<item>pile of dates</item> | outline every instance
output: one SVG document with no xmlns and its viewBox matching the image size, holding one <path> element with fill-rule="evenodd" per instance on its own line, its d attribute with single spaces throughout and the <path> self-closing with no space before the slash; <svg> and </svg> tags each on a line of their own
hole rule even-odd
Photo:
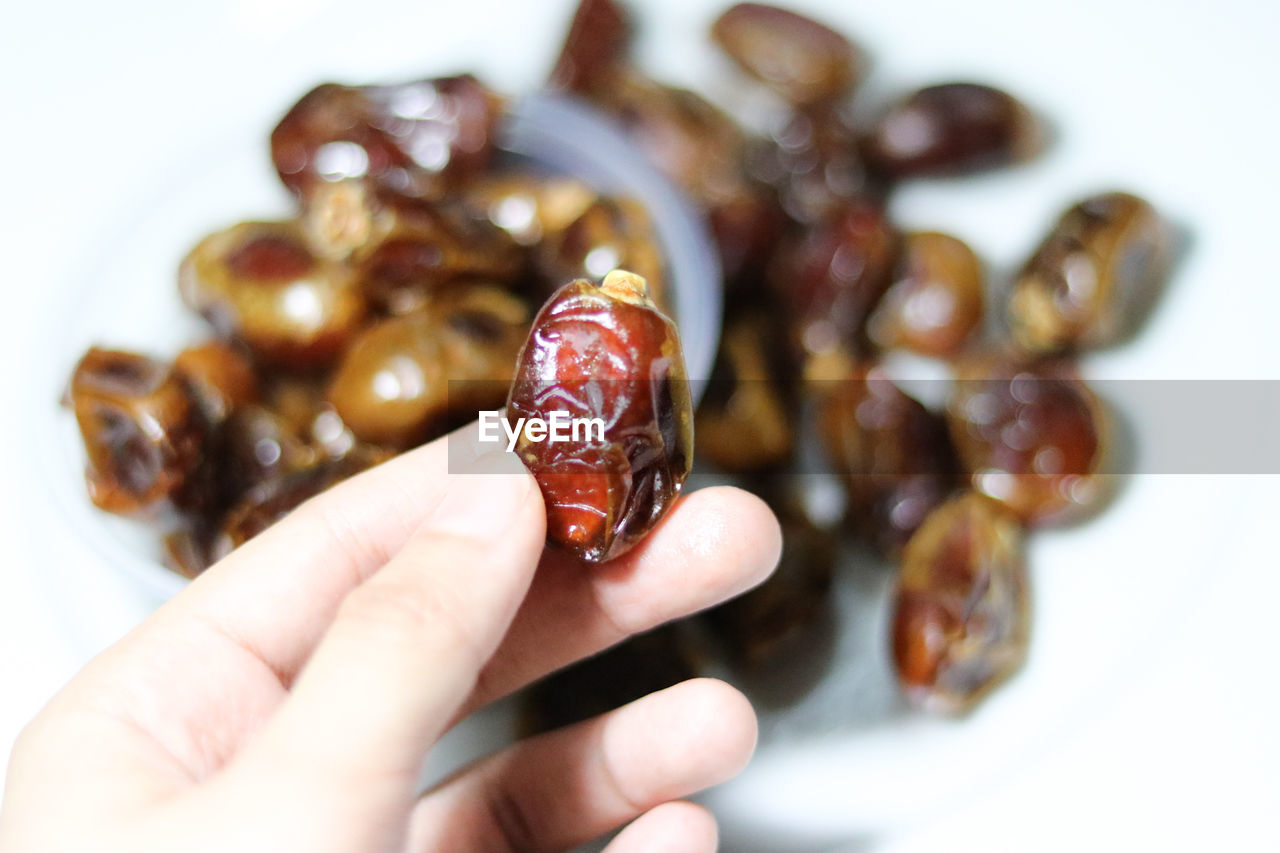
<svg viewBox="0 0 1280 853">
<path fill-rule="evenodd" d="M 781 566 L 766 584 L 691 621 L 652 633 L 638 653 L 626 645 L 552 677 L 528 697 L 530 729 L 562 724 L 694 674 L 712 653 L 744 676 L 782 672 L 795 666 L 832 614 L 832 581 L 852 548 L 871 551 L 896 577 L 888 651 L 907 699 L 939 713 L 966 711 L 1020 666 L 1029 640 L 1029 599 L 1023 540 L 1029 531 L 1086 518 L 1103 508 L 1114 469 L 1107 411 L 1075 369 L 1079 353 L 1120 343 L 1137 330 L 1168 276 L 1174 248 L 1171 230 L 1149 203 L 1127 192 L 1103 192 L 1068 206 L 1009 282 L 992 282 L 977 252 L 956 235 L 903 230 L 887 212 L 895 186 L 918 179 L 959 178 L 1018 164 L 1041 154 L 1045 134 L 1035 112 L 1013 95 L 977 82 L 941 81 L 865 111 L 870 122 L 855 122 L 852 106 L 869 61 L 861 48 L 825 24 L 781 8 L 751 3 L 734 5 L 714 20 L 709 37 L 737 70 L 736 95 L 752 107 L 752 127 L 694 92 L 654 80 L 637 67 L 629 51 L 635 30 L 628 9 L 611 0 L 582 0 L 552 72 L 551 85 L 585 99 L 618 121 L 649 156 L 701 209 L 720 254 L 726 312 L 717 360 L 696 416 L 697 473 L 723 477 L 763 496 L 779 517 L 785 534 Z M 905 353 L 947 366 L 945 404 L 933 410 L 893 381 L 885 361 Z M 836 474 L 843 492 L 843 511 L 834 523 L 804 493 L 813 473 Z"/>
<path fill-rule="evenodd" d="M 1173 252 L 1171 231 L 1148 202 L 1125 192 L 1096 193 L 1069 206 L 1009 282 L 993 288 L 979 255 L 956 235 L 902 230 L 887 212 L 895 186 L 918 179 L 972 175 L 1035 158 L 1042 148 L 1041 120 L 1018 97 L 980 83 L 943 81 L 880 106 L 871 122 L 855 122 L 851 105 L 869 61 L 861 48 L 826 25 L 781 8 L 749 3 L 732 6 L 714 22 L 710 35 L 770 114 L 758 132 L 702 96 L 649 78 L 632 60 L 633 15 L 613 0 L 582 0 L 547 85 L 591 104 L 615 121 L 702 212 L 719 255 L 726 306 L 718 358 L 695 418 L 685 394 L 618 417 L 645 436 L 646 462 L 607 444 L 571 460 L 597 477 L 591 490 L 573 492 L 531 447 L 523 454 L 548 498 L 551 539 L 587 560 L 610 559 L 634 544 L 674 501 L 697 453 L 697 472 L 731 479 L 767 499 L 785 530 L 781 566 L 762 587 L 694 619 L 656 631 L 554 675 L 525 693 L 524 726 L 529 732 L 565 724 L 698 673 L 712 653 L 743 672 L 786 669 L 830 611 L 833 580 L 851 540 L 877 553 L 897 575 L 889 649 L 906 696 L 923 708 L 950 712 L 968 709 L 1021 665 L 1029 637 L 1025 534 L 1096 513 L 1106 502 L 1111 441 L 1106 410 L 1075 370 L 1078 353 L 1119 343 L 1137 329 L 1167 276 Z M 627 199 L 603 197 L 575 181 L 520 171 L 493 149 L 503 101 L 470 75 L 387 86 L 320 85 L 291 108 L 270 136 L 273 161 L 298 210 L 290 221 L 244 223 L 205 238 L 182 263 L 178 282 L 184 302 L 207 319 L 215 337 L 167 361 L 95 347 L 77 365 L 68 394 L 87 446 L 89 495 L 104 510 L 159 520 L 176 570 L 192 575 L 332 483 L 470 420 L 478 409 L 534 410 L 538 394 L 520 379 L 551 363 L 566 382 L 590 374 L 570 349 L 540 352 L 524 347 L 531 322 L 577 324 L 607 290 L 593 284 L 617 267 L 648 286 L 637 290 L 634 363 L 647 368 L 680 349 L 664 307 L 663 261 L 645 211 Z M 890 378 L 883 359 L 901 351 L 947 364 L 953 377 L 945 406 L 931 409 Z M 816 517 L 801 490 L 815 446 L 842 486 L 843 516 Z M 624 494 L 616 489 L 642 464 L 644 488 Z M 476 394 L 448 394 L 448 380 L 475 380 Z M 669 387 L 684 388 L 678 357 Z"/>
<path fill-rule="evenodd" d="M 192 576 L 320 491 L 356 473 L 504 405 L 534 314 L 562 284 L 626 266 L 647 281 L 654 316 L 662 301 L 664 266 L 647 212 L 633 200 L 602 195 L 576 180 L 539 173 L 495 149 L 494 138 L 504 102 L 470 74 L 387 86 L 319 85 L 290 109 L 271 134 L 271 154 L 281 181 L 296 199 L 296 215 L 285 221 L 247 221 L 207 236 L 190 251 L 177 273 L 182 301 L 207 321 L 213 338 L 184 350 L 169 362 L 134 352 L 92 348 L 73 370 L 68 395 L 87 450 L 87 491 L 103 510 L 150 520 L 164 530 L 170 565 Z"/>
</svg>

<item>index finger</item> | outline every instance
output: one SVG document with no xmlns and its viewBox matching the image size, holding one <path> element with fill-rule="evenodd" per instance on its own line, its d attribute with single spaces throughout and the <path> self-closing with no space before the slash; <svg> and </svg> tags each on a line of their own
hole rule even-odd
<svg viewBox="0 0 1280 853">
<path fill-rule="evenodd" d="M 314 498 L 207 570 L 155 614 L 158 630 L 196 620 L 237 642 L 270 668 L 284 686 L 289 686 L 333 619 L 342 600 L 399 552 L 441 501 L 451 467 L 460 474 L 482 454 L 471 438 L 476 430 L 465 428 L 347 479 Z"/>
</svg>

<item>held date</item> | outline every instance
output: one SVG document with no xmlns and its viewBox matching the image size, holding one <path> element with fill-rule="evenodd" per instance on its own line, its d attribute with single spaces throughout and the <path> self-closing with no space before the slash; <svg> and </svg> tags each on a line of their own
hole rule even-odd
<svg viewBox="0 0 1280 853">
<path fill-rule="evenodd" d="M 569 283 L 556 292 L 538 314 L 520 356 L 506 406 L 509 421 L 549 422 L 557 411 L 575 420 L 601 419 L 604 431 L 586 430 L 578 441 L 539 441 L 526 427 L 516 439 L 515 450 L 540 483 L 547 511 L 547 539 L 587 562 L 601 562 L 621 555 L 645 536 L 669 510 L 682 488 L 692 463 L 693 415 L 682 350 L 675 324 L 654 306 L 643 277 L 616 269 L 598 286 L 582 279 Z"/>
</svg>

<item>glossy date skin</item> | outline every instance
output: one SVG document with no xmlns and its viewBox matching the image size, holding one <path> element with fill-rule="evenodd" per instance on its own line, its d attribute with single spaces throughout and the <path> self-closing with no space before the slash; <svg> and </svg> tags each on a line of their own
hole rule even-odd
<svg viewBox="0 0 1280 853">
<path fill-rule="evenodd" d="M 520 299 L 493 285 L 475 285 L 438 294 L 411 313 L 384 319 L 364 328 L 344 354 L 328 385 L 327 397 L 337 413 L 358 439 L 403 449 L 444 433 L 454 421 L 474 418 L 478 410 L 500 406 L 528 328 L 528 309 Z"/>
<path fill-rule="evenodd" d="M 131 514 L 152 510 L 178 493 L 190 479 L 201 461 L 201 446 L 210 428 L 188 384 L 167 364 L 140 354 L 92 347 L 75 367 L 68 394 L 87 453 L 86 481 L 90 498 L 100 508 L 114 513 Z"/>
<path fill-rule="evenodd" d="M 1010 298 L 1009 325 L 1016 343 L 1027 352 L 1039 355 L 1112 345 L 1134 332 L 1148 312 L 1170 270 L 1173 252 L 1172 232 L 1149 202 L 1125 192 L 1109 192 L 1086 199 L 1066 210 L 1017 277 Z"/>
<path fill-rule="evenodd" d="M 272 158 L 283 184 L 302 199 L 326 181 L 368 177 L 399 192 L 433 197 L 470 179 L 487 167 L 493 151 L 493 135 L 502 102 L 472 75 L 460 76 L 414 81 L 406 84 L 356 87 L 325 83 L 303 96 L 281 120 L 270 136 Z"/>
<path fill-rule="evenodd" d="M 693 410 L 676 326 L 649 300 L 643 279 L 621 270 L 609 273 L 599 287 L 585 280 L 573 281 L 556 292 L 538 314 L 518 360 L 507 403 L 507 421 L 536 417 L 549 420 L 553 412 L 564 412 L 571 418 L 600 418 L 604 424 L 603 438 L 588 433 L 573 441 L 534 441 L 526 430 L 517 440 L 516 451 L 540 484 L 546 506 L 548 540 L 588 563 L 606 561 L 626 552 L 648 533 L 671 507 L 683 487 L 693 458 Z"/>
<path fill-rule="evenodd" d="M 877 123 L 864 141 L 863 152 L 869 165 L 879 174 L 891 179 L 970 174 L 1026 160 L 1038 153 L 1042 146 L 1042 138 L 1036 119 L 1022 103 L 1007 92 L 980 84 L 956 82 L 926 87 L 910 95 L 891 107 Z"/>
<path fill-rule="evenodd" d="M 326 366 L 333 361 L 359 328 L 367 312 L 367 302 L 350 271 L 313 253 L 298 222 L 245 222 L 205 238 L 189 253 L 179 269 L 179 289 L 185 304 L 204 316 L 222 340 L 245 345 L 261 364 L 288 370 L 310 370 Z"/>
<path fill-rule="evenodd" d="M 857 367 L 846 380 L 824 384 L 819 427 L 831 463 L 844 480 L 848 496 L 848 522 L 856 534 L 888 558 L 895 558 L 928 514 L 952 493 L 958 484 L 958 464 L 942 418 L 905 393 L 877 369 Z"/>
<path fill-rule="evenodd" d="M 770 274 L 771 284 L 790 321 L 794 346 L 805 360 L 806 379 L 839 379 L 846 375 L 851 359 L 868 351 L 866 320 L 889 286 L 899 249 L 899 236 L 879 205 L 864 200 L 843 205 L 821 224 L 802 233 L 781 249 Z"/>
<path fill-rule="evenodd" d="M 928 357 L 954 358 L 980 331 L 984 316 L 984 278 L 981 264 L 973 250 L 963 241 L 949 235 L 935 232 L 919 232 L 906 235 L 894 281 L 868 321 L 868 333 L 875 344 L 883 348 L 903 347 Z"/>
<path fill-rule="evenodd" d="M 1020 525 L 1000 504 L 975 493 L 967 493 L 937 508 L 909 541 L 903 555 L 895 599 L 892 634 L 893 657 L 899 679 L 910 701 L 929 710 L 955 713 L 967 709 L 1019 667 L 1024 658 L 1028 636 L 1028 595 Z"/>
<path fill-rule="evenodd" d="M 848 39 L 823 24 L 786 9 L 757 3 L 740 3 L 725 11 L 712 25 L 712 38 L 741 69 L 773 90 L 792 104 L 802 106 L 829 100 L 851 91 L 861 73 L 862 59 Z"/>
<path fill-rule="evenodd" d="M 972 488 L 1004 504 L 1028 525 L 1039 526 L 1078 518 L 1097 510 L 1109 495 L 1110 478 L 1103 472 L 1109 446 L 1108 418 L 1102 404 L 1079 377 L 1074 367 L 1060 361 L 1029 365 L 995 355 L 967 360 L 957 367 L 955 388 L 946 413 L 949 431 Z"/>
</svg>

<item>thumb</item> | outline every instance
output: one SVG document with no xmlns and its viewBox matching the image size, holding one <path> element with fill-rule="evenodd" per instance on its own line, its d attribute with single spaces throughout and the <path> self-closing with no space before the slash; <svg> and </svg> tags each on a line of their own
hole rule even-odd
<svg viewBox="0 0 1280 853">
<path fill-rule="evenodd" d="M 543 547 L 545 518 L 539 487 L 514 455 L 497 452 L 476 458 L 465 473 L 450 473 L 441 501 L 402 550 L 379 571 L 348 595 L 285 702 L 242 757 L 249 761 L 294 762 L 314 781 L 316 772 L 347 788 L 371 779 L 403 778 L 412 794 L 425 756 L 471 691 L 480 670 L 498 646 L 527 591 Z"/>
</svg>

